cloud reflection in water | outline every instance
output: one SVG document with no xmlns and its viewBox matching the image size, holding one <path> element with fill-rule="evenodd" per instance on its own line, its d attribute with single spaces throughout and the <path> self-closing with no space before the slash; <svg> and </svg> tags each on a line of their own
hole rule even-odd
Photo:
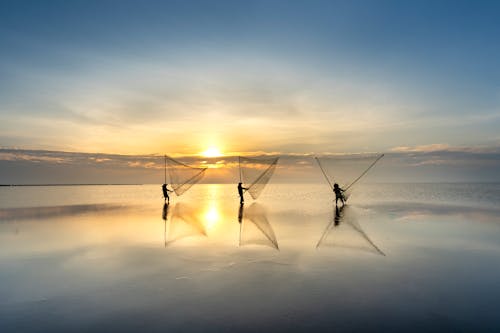
<svg viewBox="0 0 500 333">
<path fill-rule="evenodd" d="M 3 221 L 32 219 L 42 219 L 56 217 L 70 216 L 88 213 L 102 213 L 106 211 L 121 210 L 125 209 L 124 205 L 112 204 L 82 204 L 78 205 L 63 205 L 57 206 L 35 207 L 30 207 L 8 208 L 0 209 L 0 220 Z"/>
</svg>

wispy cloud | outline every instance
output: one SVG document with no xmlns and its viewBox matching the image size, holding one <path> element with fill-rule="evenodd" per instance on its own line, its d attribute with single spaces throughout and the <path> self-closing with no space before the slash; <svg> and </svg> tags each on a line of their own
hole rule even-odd
<svg viewBox="0 0 500 333">
<path fill-rule="evenodd" d="M 408 146 L 401 146 L 392 148 L 391 151 L 396 152 L 428 152 L 445 151 L 449 150 L 450 146 L 448 144 L 436 143 L 438 144 L 423 145 L 410 147 Z"/>
<path fill-rule="evenodd" d="M 445 143 L 437 143 L 433 144 L 413 146 L 400 146 L 390 149 L 390 151 L 398 153 L 422 153 L 445 152 L 449 152 L 477 154 L 493 154 L 500 153 L 500 146 L 489 146 L 485 145 L 467 146 L 453 146 L 449 144 Z"/>
</svg>

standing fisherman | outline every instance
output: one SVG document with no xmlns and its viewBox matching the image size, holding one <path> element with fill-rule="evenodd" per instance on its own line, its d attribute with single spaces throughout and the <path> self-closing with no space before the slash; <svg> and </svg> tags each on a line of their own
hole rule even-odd
<svg viewBox="0 0 500 333">
<path fill-rule="evenodd" d="M 162 185 L 163 197 L 164 195 L 165 202 L 169 203 L 169 196 L 168 192 L 172 192 L 174 191 L 170 190 L 167 188 L 168 184 L 167 185 L 166 183 Z"/>
<path fill-rule="evenodd" d="M 336 197 L 336 206 L 339 199 L 340 199 L 342 203 L 342 206 L 346 205 L 345 204 L 345 197 L 344 192 L 346 191 L 339 187 L 339 186 L 337 183 L 335 183 L 333 189 L 334 192 Z"/>
<path fill-rule="evenodd" d="M 245 188 L 243 187 L 241 182 L 239 182 L 237 187 L 238 189 L 238 193 L 240 197 L 240 204 L 243 204 L 244 203 L 243 190 L 248 190 L 248 188 Z"/>
</svg>

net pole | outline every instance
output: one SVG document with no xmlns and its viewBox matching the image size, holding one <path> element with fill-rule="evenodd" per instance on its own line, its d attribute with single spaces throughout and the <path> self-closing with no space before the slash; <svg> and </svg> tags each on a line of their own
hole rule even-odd
<svg viewBox="0 0 500 333">
<path fill-rule="evenodd" d="M 381 154 L 364 172 L 349 185 L 345 188 L 345 192 L 346 191 L 350 188 L 364 176 L 383 156 L 384 158 L 384 154 Z"/>
<path fill-rule="evenodd" d="M 325 178 L 332 189 L 333 189 L 333 186 L 325 171 L 322 166 L 318 157 L 315 157 L 316 160 Z"/>
<path fill-rule="evenodd" d="M 166 184 L 166 168 L 167 158 L 165 154 L 164 159 L 164 184 Z"/>
<path fill-rule="evenodd" d="M 327 236 L 329 232 L 329 231 L 332 227 L 334 225 L 334 221 L 330 221 L 327 226 L 323 232 L 321 237 L 317 243 L 316 245 L 316 249 L 318 249 L 322 244 L 324 240 Z"/>
<path fill-rule="evenodd" d="M 241 162 L 241 156 L 238 156 L 239 170 L 239 174 L 240 184 L 242 181 L 242 177 Z"/>
</svg>

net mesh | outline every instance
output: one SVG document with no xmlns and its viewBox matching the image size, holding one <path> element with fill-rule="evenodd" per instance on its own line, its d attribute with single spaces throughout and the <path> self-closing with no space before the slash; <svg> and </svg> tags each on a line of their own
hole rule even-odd
<svg viewBox="0 0 500 333">
<path fill-rule="evenodd" d="M 239 157 L 240 173 L 240 180 L 253 199 L 257 199 L 269 181 L 273 174 L 277 164 L 279 157 L 269 158 L 257 158 Z"/>
<path fill-rule="evenodd" d="M 170 184 L 177 196 L 179 196 L 186 192 L 191 187 L 202 179 L 207 168 L 200 168 L 192 167 L 166 156 L 165 161 L 166 167 L 168 171 L 170 180 Z"/>
<path fill-rule="evenodd" d="M 249 245 L 247 244 L 264 245 L 269 246 L 279 250 L 278 242 L 273 229 L 267 218 L 266 212 L 264 208 L 256 203 L 254 203 L 247 209 L 245 209 L 242 215 L 243 220 L 240 238 L 240 245 Z"/>
<path fill-rule="evenodd" d="M 341 188 L 345 190 L 344 194 L 346 201 L 349 197 L 353 186 L 357 184 L 372 168 L 384 155 L 375 155 L 371 154 L 365 155 L 359 154 L 361 155 L 351 155 L 332 157 L 317 157 L 315 158 L 325 178 L 332 189 L 334 184 L 338 183 Z"/>
</svg>

